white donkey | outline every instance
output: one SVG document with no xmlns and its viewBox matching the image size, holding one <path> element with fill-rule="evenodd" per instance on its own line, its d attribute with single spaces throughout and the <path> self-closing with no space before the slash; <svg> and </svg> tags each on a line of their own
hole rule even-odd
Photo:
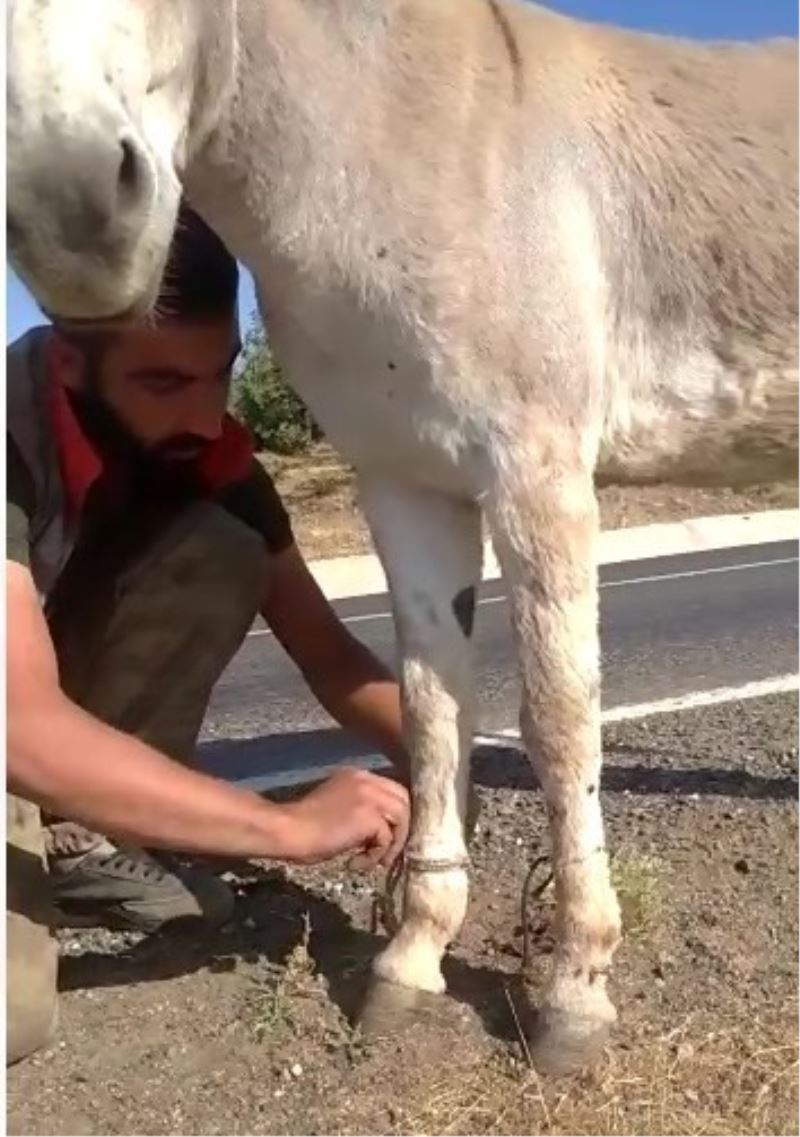
<svg viewBox="0 0 800 1137">
<path fill-rule="evenodd" d="M 570 1069 L 591 1057 L 615 1016 L 605 979 L 621 931 L 598 801 L 601 759 L 595 475 L 627 479 L 767 476 L 771 466 L 796 461 L 796 52 L 794 44 L 703 46 L 584 24 L 525 3 L 484 0 L 8 0 L 8 232 L 13 263 L 48 311 L 76 319 L 142 316 L 155 297 L 181 190 L 254 273 L 272 341 L 291 381 L 359 476 L 361 495 L 391 588 L 400 647 L 407 735 L 414 762 L 414 812 L 402 924 L 374 965 L 373 1000 L 384 1009 L 400 991 L 442 992 L 441 959 L 466 915 L 468 881 L 464 821 L 474 711 L 469 640 L 481 558 L 481 512 L 487 520 L 507 586 L 522 673 L 522 732 L 547 800 L 557 905 L 552 977 L 530 1034 L 542 1068 Z"/>
</svg>

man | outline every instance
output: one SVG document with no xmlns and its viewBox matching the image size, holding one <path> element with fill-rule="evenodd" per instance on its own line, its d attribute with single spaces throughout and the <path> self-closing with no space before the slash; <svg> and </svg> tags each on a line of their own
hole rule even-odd
<svg viewBox="0 0 800 1137">
<path fill-rule="evenodd" d="M 180 219 L 155 325 L 114 329 L 38 328 L 12 345 L 7 354 L 8 444 L 7 538 L 8 950 L 8 1057 L 11 1062 L 43 1045 L 52 1033 L 56 1009 L 56 950 L 50 928 L 60 920 L 153 930 L 174 919 L 193 918 L 219 923 L 232 914 L 233 896 L 222 880 L 186 861 L 186 855 L 254 856 L 311 864 L 348 851 L 363 851 L 376 862 L 390 863 L 405 842 L 408 823 L 408 793 L 394 780 L 346 768 L 298 801 L 280 806 L 191 769 L 198 734 L 213 687 L 259 612 L 302 672 L 317 698 L 339 722 L 373 740 L 405 773 L 397 686 L 383 667 L 345 628 L 321 593 L 293 541 L 290 524 L 273 484 L 253 456 L 247 433 L 225 414 L 232 367 L 239 350 L 236 314 L 237 266 L 217 238 L 187 209 Z"/>
</svg>

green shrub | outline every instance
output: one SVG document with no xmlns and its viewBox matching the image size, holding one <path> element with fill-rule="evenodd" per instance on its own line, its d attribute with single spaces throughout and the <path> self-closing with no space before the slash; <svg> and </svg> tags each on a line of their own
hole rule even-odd
<svg viewBox="0 0 800 1137">
<path fill-rule="evenodd" d="M 306 450 L 318 433 L 307 409 L 301 400 L 284 381 L 280 367 L 274 359 L 262 327 L 254 322 L 245 336 L 240 366 L 232 383 L 232 406 L 237 417 L 249 427 L 261 447 L 280 454 L 294 454 Z"/>
</svg>

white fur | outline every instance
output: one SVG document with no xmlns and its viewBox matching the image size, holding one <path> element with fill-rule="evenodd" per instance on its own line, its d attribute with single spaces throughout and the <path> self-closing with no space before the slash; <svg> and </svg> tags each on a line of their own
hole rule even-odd
<svg viewBox="0 0 800 1137">
<path fill-rule="evenodd" d="M 415 806 L 408 853 L 433 861 L 458 861 L 466 856 L 464 833 L 474 704 L 472 652 L 454 613 L 453 600 L 464 588 L 476 587 L 480 580 L 482 551 L 479 512 L 470 502 L 460 502 L 439 493 L 402 488 L 394 482 L 365 480 L 360 494 L 390 586 L 401 660 L 404 725 L 412 757 Z M 462 867 L 430 874 L 411 872 L 407 878 L 403 925 L 396 938 L 376 961 L 376 971 L 385 978 L 433 992 L 445 989 L 439 966 L 446 945 L 458 934 L 467 907 L 467 875 Z"/>
</svg>

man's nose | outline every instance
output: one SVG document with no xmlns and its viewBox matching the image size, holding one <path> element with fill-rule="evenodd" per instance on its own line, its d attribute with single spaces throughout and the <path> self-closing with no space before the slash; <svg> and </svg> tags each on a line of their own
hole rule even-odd
<svg viewBox="0 0 800 1137">
<path fill-rule="evenodd" d="M 221 437 L 223 424 L 224 408 L 220 408 L 215 400 L 202 400 L 195 403 L 190 409 L 185 425 L 185 432 L 212 442 Z"/>
</svg>

